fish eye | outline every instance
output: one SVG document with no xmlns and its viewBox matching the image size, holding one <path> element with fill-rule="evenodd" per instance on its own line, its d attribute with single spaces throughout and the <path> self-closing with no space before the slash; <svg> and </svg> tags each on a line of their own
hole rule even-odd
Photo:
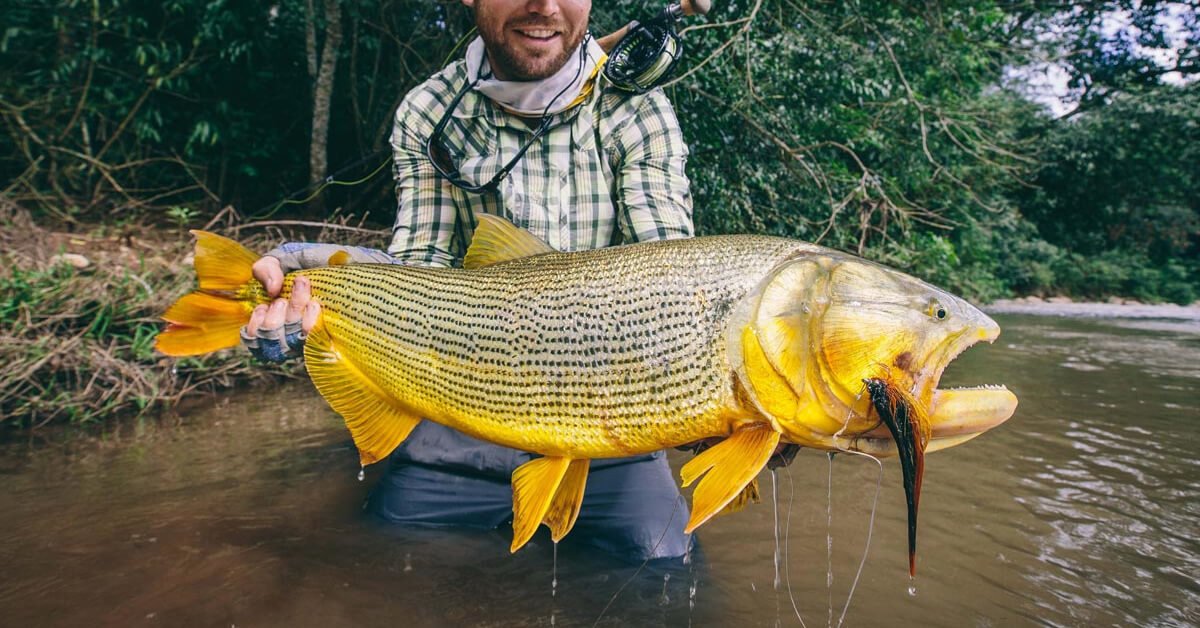
<svg viewBox="0 0 1200 628">
<path fill-rule="evenodd" d="M 930 303 L 929 310 L 929 315 L 936 320 L 940 321 L 945 320 L 948 316 L 948 311 L 938 302 L 935 301 Z"/>
</svg>

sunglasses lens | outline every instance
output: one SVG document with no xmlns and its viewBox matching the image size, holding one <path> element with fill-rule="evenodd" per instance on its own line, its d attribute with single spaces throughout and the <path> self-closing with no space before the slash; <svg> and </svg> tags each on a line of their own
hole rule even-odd
<svg viewBox="0 0 1200 628">
<path fill-rule="evenodd" d="M 458 174 L 458 169 L 449 152 L 441 142 L 435 140 L 430 143 L 429 154 L 431 161 L 440 174 L 447 178 L 457 178 Z"/>
</svg>

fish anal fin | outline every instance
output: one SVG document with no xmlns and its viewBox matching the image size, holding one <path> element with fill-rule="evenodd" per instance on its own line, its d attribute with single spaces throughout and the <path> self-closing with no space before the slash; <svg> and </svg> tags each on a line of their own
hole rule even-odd
<svg viewBox="0 0 1200 628">
<path fill-rule="evenodd" d="M 550 528 L 552 539 L 556 542 L 560 541 L 571 529 L 575 523 L 581 508 L 590 462 L 587 458 L 571 460 L 567 470 L 542 521 Z"/>
<path fill-rule="evenodd" d="M 691 517 L 685 529 L 685 533 L 690 533 L 722 510 L 739 495 L 765 465 L 780 439 L 780 434 L 765 423 L 754 423 L 738 427 L 729 437 L 698 455 L 681 468 L 683 486 L 687 487 L 699 479 L 699 483 L 693 493 Z"/>
<path fill-rule="evenodd" d="M 476 214 L 477 222 L 474 234 L 463 261 L 463 267 L 467 269 L 481 268 L 507 261 L 555 251 L 552 247 L 526 230 L 520 229 L 507 220 L 488 214 Z"/>
<path fill-rule="evenodd" d="M 513 505 L 513 537 L 511 551 L 515 552 L 527 543 L 545 518 L 570 466 L 571 459 L 559 456 L 548 456 L 529 461 L 516 469 L 512 477 Z"/>
<path fill-rule="evenodd" d="M 319 321 L 307 338 L 304 351 L 307 370 L 317 389 L 335 411 L 342 416 L 359 451 L 361 464 L 365 466 L 386 458 L 414 429 L 421 419 L 400 406 L 395 400 L 356 365 L 339 351 L 336 341 L 330 336 L 327 326 Z"/>
</svg>

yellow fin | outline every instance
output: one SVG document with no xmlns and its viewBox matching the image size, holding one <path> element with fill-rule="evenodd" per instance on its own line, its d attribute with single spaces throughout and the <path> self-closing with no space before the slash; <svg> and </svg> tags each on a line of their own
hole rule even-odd
<svg viewBox="0 0 1200 628">
<path fill-rule="evenodd" d="M 512 478 L 513 504 L 513 537 L 511 551 L 515 552 L 528 542 L 549 512 L 555 496 L 569 468 L 571 459 L 564 457 L 552 457 L 548 456 L 532 460 L 515 469 Z"/>
<path fill-rule="evenodd" d="M 328 259 L 327 264 L 329 266 L 345 265 L 351 263 L 351 256 L 346 250 L 339 250 L 331 255 Z"/>
<path fill-rule="evenodd" d="M 529 232 L 519 228 L 503 218 L 487 214 L 478 214 L 474 235 L 463 260 L 463 267 L 469 269 L 480 268 L 511 260 L 555 251 L 553 248 Z"/>
<path fill-rule="evenodd" d="M 780 439 L 780 434 L 764 423 L 757 423 L 738 428 L 729 437 L 698 455 L 682 467 L 681 474 L 685 488 L 704 475 L 693 493 L 692 514 L 684 533 L 690 533 L 719 512 L 739 495 L 765 465 Z"/>
<path fill-rule="evenodd" d="M 261 257 L 235 241 L 213 233 L 197 230 L 190 231 L 198 239 L 195 246 L 194 265 L 199 281 L 199 289 L 203 291 L 237 291 L 253 280 L 251 266 Z"/>
<path fill-rule="evenodd" d="M 170 325 L 156 337 L 155 348 L 164 354 L 176 356 L 199 355 L 235 346 L 240 343 L 239 330 L 249 319 L 254 304 L 200 292 L 195 292 L 180 298 L 162 316 Z"/>
<path fill-rule="evenodd" d="M 571 530 L 578 516 L 582 503 L 590 461 L 586 459 L 572 460 L 557 490 L 543 521 L 550 529 L 552 538 L 555 542 L 559 541 Z"/>
<path fill-rule="evenodd" d="M 751 503 L 759 504 L 761 500 L 757 478 L 755 478 L 742 489 L 716 516 L 721 516 L 738 512 L 742 510 Z"/>
<path fill-rule="evenodd" d="M 409 434 L 422 419 L 401 408 L 394 398 L 363 373 L 356 365 L 338 350 L 337 342 L 331 337 L 326 326 L 320 320 L 308 337 L 304 351 L 307 370 L 317 389 L 335 411 L 342 416 L 360 453 L 360 463 L 365 466 L 386 458 Z"/>
</svg>

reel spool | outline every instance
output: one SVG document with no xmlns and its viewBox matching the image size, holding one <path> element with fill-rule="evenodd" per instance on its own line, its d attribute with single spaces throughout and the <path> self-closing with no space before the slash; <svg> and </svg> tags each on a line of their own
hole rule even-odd
<svg viewBox="0 0 1200 628">
<path fill-rule="evenodd" d="M 644 23 L 632 22 L 621 29 L 598 40 L 599 45 L 610 55 L 602 70 L 606 78 L 613 86 L 623 91 L 639 94 L 650 90 L 666 82 L 682 54 L 682 45 L 674 24 L 680 17 L 707 13 L 711 7 L 711 0 L 682 0 L 663 9 L 658 15 Z"/>
</svg>

